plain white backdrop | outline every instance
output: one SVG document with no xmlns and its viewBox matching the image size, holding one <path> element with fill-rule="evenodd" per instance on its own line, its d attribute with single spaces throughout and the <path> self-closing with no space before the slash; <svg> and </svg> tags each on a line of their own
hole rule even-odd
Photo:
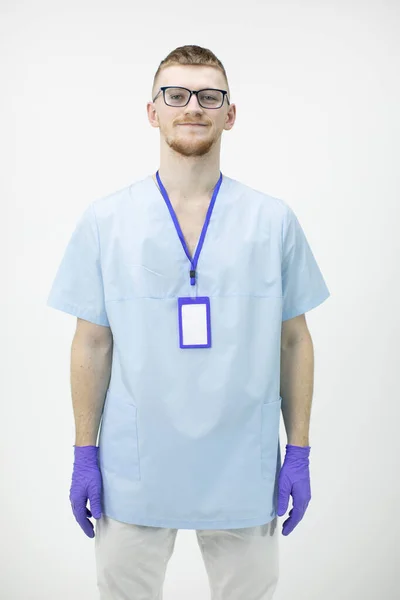
<svg viewBox="0 0 400 600">
<path fill-rule="evenodd" d="M 332 296 L 306 316 L 315 350 L 315 380 L 310 435 L 310 460 L 312 499 L 303 520 L 288 537 L 282 536 L 280 519 L 280 579 L 275 600 L 395 600 L 400 597 L 399 456 L 399 312 L 400 4 L 395 0 L 321 2 L 314 0 L 160 2 L 72 0 L 68 2 L 1 0 L 0 5 L 0 155 L 2 344 L 1 349 L 1 566 L 0 597 L 5 600 L 97 600 L 93 539 L 87 538 L 74 519 L 68 498 L 73 459 L 74 427 L 69 378 L 70 348 L 77 318 L 45 306 L 54 275 L 78 219 L 90 202 L 155 172 L 159 165 L 159 131 L 148 124 L 146 109 L 155 72 L 161 60 L 178 45 L 197 44 L 211 49 L 225 66 L 238 116 L 233 129 L 222 134 L 221 172 L 289 203 L 299 218 Z M 208 581 L 193 530 L 180 530 L 165 579 L 164 600 L 209 600 Z M 281 419 L 281 449 L 287 440 Z"/>
</svg>

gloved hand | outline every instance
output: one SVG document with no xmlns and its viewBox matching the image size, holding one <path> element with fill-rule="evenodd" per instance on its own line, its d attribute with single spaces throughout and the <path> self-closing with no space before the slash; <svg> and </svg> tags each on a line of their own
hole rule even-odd
<svg viewBox="0 0 400 600">
<path fill-rule="evenodd" d="M 74 465 L 69 498 L 75 518 L 87 536 L 91 538 L 95 537 L 93 524 L 88 517 L 93 517 L 97 519 L 101 518 L 101 499 L 102 481 L 100 469 L 97 462 L 98 446 L 74 446 Z M 90 502 L 91 511 L 86 506 L 88 498 Z"/>
<path fill-rule="evenodd" d="M 287 444 L 285 459 L 279 474 L 278 487 L 278 508 L 277 512 L 278 516 L 284 515 L 288 507 L 290 495 L 293 497 L 293 507 L 289 513 L 289 517 L 283 524 L 282 532 L 284 536 L 292 532 L 303 517 L 308 506 L 311 497 L 309 463 L 310 446 L 301 447 Z"/>
</svg>

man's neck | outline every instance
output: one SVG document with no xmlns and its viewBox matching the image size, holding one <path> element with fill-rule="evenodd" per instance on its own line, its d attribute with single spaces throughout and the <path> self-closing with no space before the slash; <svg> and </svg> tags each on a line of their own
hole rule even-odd
<svg viewBox="0 0 400 600">
<path fill-rule="evenodd" d="M 159 168 L 159 176 L 163 185 L 167 191 L 169 197 L 177 200 L 181 202 L 188 202 L 195 201 L 203 198 L 210 199 L 213 191 L 218 181 L 220 174 L 220 168 L 219 163 L 211 165 L 202 163 L 184 164 L 187 161 L 181 161 L 180 165 L 171 165 L 161 164 Z M 154 173 L 153 178 L 157 185 L 158 185 L 156 176 Z"/>
</svg>

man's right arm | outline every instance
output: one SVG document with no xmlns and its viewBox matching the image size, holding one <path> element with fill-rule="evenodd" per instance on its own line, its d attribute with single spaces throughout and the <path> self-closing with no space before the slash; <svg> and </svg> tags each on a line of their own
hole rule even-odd
<svg viewBox="0 0 400 600">
<path fill-rule="evenodd" d="M 110 327 L 103 326 L 78 318 L 76 331 L 71 345 L 71 366 L 70 373 L 71 389 L 75 426 L 75 446 L 96 445 L 99 427 L 103 410 L 105 398 L 110 381 L 113 350 L 113 339 Z"/>
</svg>

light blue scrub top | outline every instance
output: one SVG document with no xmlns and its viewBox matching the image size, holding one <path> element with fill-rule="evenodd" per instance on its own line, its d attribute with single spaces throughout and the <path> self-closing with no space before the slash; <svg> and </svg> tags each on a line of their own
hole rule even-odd
<svg viewBox="0 0 400 600">
<path fill-rule="evenodd" d="M 125 188 L 91 203 L 84 211 L 67 246 L 52 287 L 47 305 L 91 322 L 111 327 L 114 341 L 111 378 L 105 400 L 98 442 L 103 486 L 102 513 L 125 523 L 181 529 L 222 529 L 248 527 L 266 523 L 275 518 L 277 506 L 277 484 L 281 461 L 279 433 L 281 401 L 280 392 L 280 350 L 282 322 L 311 310 L 331 296 L 296 215 L 285 201 L 268 195 L 224 175 L 215 202 L 198 262 L 195 287 L 189 282 L 191 266 L 166 203 L 151 175 Z M 212 348 L 179 348 L 178 298 L 194 295 L 210 297 Z"/>
</svg>

